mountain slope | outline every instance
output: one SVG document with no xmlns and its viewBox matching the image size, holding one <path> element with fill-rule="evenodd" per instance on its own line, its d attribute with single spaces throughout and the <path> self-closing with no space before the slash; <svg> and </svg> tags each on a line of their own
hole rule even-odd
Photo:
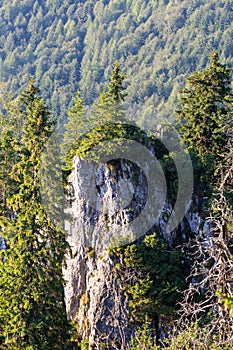
<svg viewBox="0 0 233 350">
<path fill-rule="evenodd" d="M 50 103 L 56 114 L 63 116 L 77 89 L 80 88 L 86 103 L 91 104 L 96 97 L 110 71 L 114 60 L 119 59 L 127 76 L 128 94 L 129 101 L 156 106 L 158 115 L 162 117 L 171 115 L 177 96 L 177 91 L 183 86 L 185 77 L 192 71 L 206 66 L 208 55 L 215 48 L 219 49 L 222 60 L 230 63 L 232 59 L 233 11 L 233 1 L 201 0 L 197 1 L 189 0 L 114 0 L 60 1 L 42 0 L 22 2 L 2 0 L 0 7 L 0 72 L 1 80 L 7 82 L 12 91 L 17 91 L 29 79 L 30 75 L 34 75 L 45 97 Z"/>
<path fill-rule="evenodd" d="M 200 69 L 206 65 L 208 56 L 214 48 L 219 49 L 223 59 L 230 62 L 232 58 L 232 47 L 231 40 L 233 32 L 233 17 L 232 6 L 221 1 L 192 1 L 188 0 L 166 1 L 121 0 L 121 1 L 109 1 L 107 5 L 103 5 L 104 1 L 98 1 L 94 8 L 94 18 L 88 26 L 85 41 L 86 45 L 81 67 L 82 72 L 80 84 L 89 103 L 99 88 L 93 81 L 101 81 L 102 74 L 108 75 L 110 65 L 116 57 L 121 61 L 128 77 L 129 88 L 128 89 L 130 102 L 149 103 L 156 104 L 161 114 L 169 116 L 173 104 L 176 99 L 177 91 L 184 83 L 185 77 L 193 70 Z"/>
</svg>

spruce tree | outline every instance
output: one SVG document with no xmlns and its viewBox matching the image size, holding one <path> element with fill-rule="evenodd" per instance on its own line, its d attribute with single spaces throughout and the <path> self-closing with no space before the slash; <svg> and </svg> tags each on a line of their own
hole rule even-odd
<svg viewBox="0 0 233 350">
<path fill-rule="evenodd" d="M 87 117 L 85 114 L 85 109 L 82 97 L 80 91 L 78 91 L 75 98 L 73 100 L 74 104 L 68 112 L 68 121 L 65 125 L 65 130 L 61 147 L 63 158 L 65 161 L 68 169 L 70 168 L 74 156 L 78 147 L 79 143 L 82 138 L 88 132 L 89 122 Z"/>
<path fill-rule="evenodd" d="M 232 327 L 233 321 L 231 312 L 228 302 L 232 295 L 232 284 L 228 282 L 232 280 L 232 225 L 232 204 L 231 200 L 232 186 L 232 139 L 233 121 L 232 117 L 233 93 L 231 88 L 230 69 L 220 63 L 218 54 L 215 50 L 210 57 L 210 66 L 200 72 L 193 73 L 187 80 L 188 86 L 182 91 L 181 108 L 178 112 L 181 123 L 181 130 L 184 140 L 192 151 L 198 156 L 208 173 L 206 178 L 213 188 L 211 207 L 208 216 L 210 224 L 208 237 L 200 231 L 194 242 L 190 247 L 193 264 L 190 275 L 190 283 L 188 288 L 184 293 L 184 298 L 181 305 L 180 318 L 178 324 L 183 334 L 188 324 L 191 328 L 193 321 L 200 326 L 192 339 L 193 343 L 201 344 L 208 349 L 214 343 L 215 348 L 230 348 L 232 341 Z"/>
<path fill-rule="evenodd" d="M 7 198 L 10 192 L 12 192 L 14 186 L 14 182 L 11 175 L 12 168 L 15 163 L 17 159 L 17 155 L 20 147 L 20 136 L 21 128 L 23 124 L 23 118 L 18 115 L 17 111 L 19 107 L 19 103 L 18 99 L 13 99 L 10 93 L 6 89 L 4 85 L 1 85 L 0 88 L 1 92 L 0 93 L 0 215 L 2 216 L 6 215 L 7 211 Z"/>
<path fill-rule="evenodd" d="M 219 164 L 224 158 L 226 151 L 226 147 L 228 139 L 227 130 L 232 127 L 232 117 L 231 117 L 233 102 L 233 95 L 231 87 L 230 70 L 226 65 L 220 63 L 217 51 L 214 51 L 210 57 L 210 66 L 199 72 L 195 72 L 188 78 L 186 87 L 181 91 L 180 108 L 177 112 L 179 116 L 179 122 L 181 122 L 181 132 L 184 140 L 190 149 L 194 151 L 200 158 L 204 164 L 212 163 L 212 172 L 217 168 Z"/>
<path fill-rule="evenodd" d="M 124 100 L 127 95 L 123 83 L 126 77 L 122 72 L 118 60 L 114 64 L 107 87 L 107 88 L 101 90 L 98 102 L 93 106 L 92 119 L 92 131 L 87 135 L 92 147 L 98 146 L 96 145 L 107 140 L 114 140 L 114 142 L 103 144 L 98 149 L 94 148 L 94 153 L 89 146 L 88 153 L 89 159 L 98 160 L 102 155 L 109 154 L 113 154 L 116 148 L 121 146 L 122 139 L 127 138 L 128 127 L 126 126 Z"/>
<path fill-rule="evenodd" d="M 106 124 L 109 122 L 118 121 L 122 122 L 125 113 L 123 103 L 127 94 L 123 85 L 123 83 L 126 77 L 121 71 L 120 65 L 118 61 L 115 61 L 113 69 L 110 76 L 109 81 L 107 88 L 102 90 L 100 94 L 99 100 L 94 106 L 94 112 L 96 116 L 96 119 Z"/>
<path fill-rule="evenodd" d="M 4 130 L 1 135 L 0 140 L 0 215 L 6 215 L 8 210 L 7 205 L 7 198 L 12 189 L 13 183 L 14 182 L 10 175 L 15 159 L 16 153 L 14 146 L 15 140 L 10 130 Z"/>
<path fill-rule="evenodd" d="M 9 92 L 7 91 L 5 86 L 1 83 L 0 90 L 1 90 L 0 95 L 0 248 L 2 249 L 7 248 L 7 242 L 3 239 L 4 221 L 7 221 L 13 214 L 7 204 L 7 199 L 10 195 L 14 189 L 14 181 L 11 175 L 12 168 L 16 161 L 17 157 L 17 146 L 19 139 L 19 125 L 20 119 L 17 114 L 18 105 L 18 101 L 13 99 Z M 0 320 L 0 348 L 4 339 L 2 335 L 3 331 L 1 319 Z"/>
<path fill-rule="evenodd" d="M 117 61 L 115 61 L 113 69 L 110 78 L 110 80 L 107 93 L 106 95 L 107 99 L 114 103 L 119 103 L 125 100 L 125 98 L 127 94 L 123 85 L 123 83 L 126 77 L 126 75 L 121 72 L 120 63 Z"/>
<path fill-rule="evenodd" d="M 123 103 L 127 95 L 123 83 L 125 76 L 121 71 L 120 65 L 118 61 L 116 61 L 109 79 L 108 87 L 100 92 L 99 100 L 93 107 L 92 111 L 85 111 L 80 93 L 78 92 L 74 101 L 74 106 L 68 111 L 68 122 L 65 126 L 66 130 L 64 134 L 64 139 L 62 148 L 66 153 L 64 157 L 67 164 L 67 169 L 70 169 L 73 157 L 76 154 L 83 158 L 85 158 L 88 152 L 89 158 L 90 159 L 94 160 L 96 154 L 92 154 L 91 149 L 96 146 L 99 142 L 113 138 L 115 139 L 125 136 L 125 130 L 123 130 L 122 125 L 124 121 L 125 110 L 124 109 Z M 102 149 L 100 153 L 102 154 L 106 151 L 111 153 L 111 150 Z"/>
<path fill-rule="evenodd" d="M 3 222 L 2 227 L 4 236 L 10 248 L 2 251 L 2 259 L 0 259 L 0 319 L 2 335 L 2 343 L 1 348 L 16 349 L 68 349 L 69 326 L 66 316 L 64 300 L 62 266 L 67 246 L 64 232 L 53 225 L 42 204 L 40 193 L 40 158 L 45 143 L 53 131 L 53 122 L 44 101 L 40 98 L 38 90 L 35 86 L 33 80 L 30 80 L 28 87 L 21 95 L 22 113 L 26 119 L 22 140 L 22 146 L 17 164 L 13 168 L 12 175 L 18 186 L 8 200 L 8 205 L 15 214 L 14 218 Z"/>
</svg>

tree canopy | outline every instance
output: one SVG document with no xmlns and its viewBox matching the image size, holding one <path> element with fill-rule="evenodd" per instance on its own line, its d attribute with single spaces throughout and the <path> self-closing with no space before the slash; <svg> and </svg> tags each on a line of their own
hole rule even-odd
<svg viewBox="0 0 233 350">
<path fill-rule="evenodd" d="M 25 3 L 3 0 L 0 5 L 0 80 L 6 82 L 11 90 L 15 93 L 27 82 L 30 76 L 34 75 L 46 101 L 60 118 L 64 118 L 67 109 L 76 91 L 81 90 L 85 104 L 91 104 L 98 96 L 115 60 L 123 64 L 127 79 L 127 90 L 129 102 L 156 106 L 157 114 L 162 118 L 169 117 L 173 112 L 180 86 L 191 72 L 205 67 L 207 63 L 207 55 L 217 47 L 228 64 L 232 59 L 232 7 L 229 2 L 221 0 L 200 1 L 180 0 L 175 1 L 152 0 L 148 1 L 138 0 L 122 0 L 54 1 L 30 0 Z"/>
<path fill-rule="evenodd" d="M 188 147 L 196 153 L 205 164 L 212 162 L 212 169 L 215 170 L 223 161 L 228 151 L 227 147 L 229 138 L 229 130 L 233 129 L 232 113 L 233 105 L 233 94 L 231 84 L 230 69 L 225 65 L 220 63 L 218 54 L 215 50 L 210 57 L 210 66 L 200 72 L 196 72 L 187 78 L 187 86 L 181 91 L 180 108 L 177 112 L 179 116 L 178 120 L 181 124 L 181 129 L 182 136 Z"/>
</svg>

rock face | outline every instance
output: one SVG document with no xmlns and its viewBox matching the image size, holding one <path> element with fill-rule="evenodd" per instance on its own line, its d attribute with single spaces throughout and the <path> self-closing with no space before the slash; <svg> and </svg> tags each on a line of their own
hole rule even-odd
<svg viewBox="0 0 233 350">
<path fill-rule="evenodd" d="M 96 167 L 77 157 L 74 160 L 73 170 L 68 179 L 69 187 L 69 196 L 67 212 L 70 216 L 67 226 L 69 234 L 69 242 L 72 248 L 72 256 L 67 257 L 66 268 L 64 268 L 66 304 L 68 317 L 77 322 L 77 329 L 81 339 L 88 339 L 89 349 L 99 349 L 103 343 L 107 343 L 110 349 L 128 349 L 130 338 L 134 333 L 136 325 L 129 324 L 128 301 L 123 292 L 121 283 L 114 273 L 115 262 L 108 252 L 108 246 L 115 246 L 134 241 L 140 241 L 141 238 L 134 223 L 139 227 L 142 234 L 155 231 L 161 233 L 171 245 L 176 233 L 166 236 L 166 222 L 173 209 L 164 196 L 162 180 L 157 181 L 153 188 L 153 194 L 149 193 L 147 180 L 148 176 L 144 166 L 144 171 L 127 161 L 121 160 Z M 201 224 L 201 220 L 198 214 L 189 211 L 179 226 L 184 239 L 186 232 L 196 234 Z M 145 207 L 149 197 L 151 202 L 156 202 L 155 206 Z M 146 207 L 146 213 L 143 212 Z"/>
<path fill-rule="evenodd" d="M 93 247 L 97 250 L 101 250 L 107 247 L 120 237 L 129 237 L 131 241 L 140 237 L 142 232 L 148 231 L 153 225 L 160 215 L 165 201 L 165 185 L 164 180 L 160 175 L 160 169 L 153 163 L 157 176 L 156 180 L 151 181 L 150 188 L 150 193 L 148 193 L 147 178 L 150 177 L 149 171 L 153 164 L 145 168 L 146 174 L 137 166 L 127 161 L 121 160 L 96 167 L 91 163 L 76 157 L 74 161 L 74 169 L 69 178 L 70 208 L 66 209 L 70 216 L 70 221 L 67 222 L 70 239 L 75 243 L 81 243 Z"/>
<path fill-rule="evenodd" d="M 65 291 L 68 317 L 77 321 L 77 327 L 82 339 L 88 339 L 90 347 L 97 348 L 102 343 L 109 343 L 113 349 L 127 349 L 134 327 L 128 322 L 128 302 L 123 293 L 121 284 L 114 274 L 114 262 L 108 253 L 108 246 L 116 246 L 133 241 L 140 237 L 135 237 L 135 228 L 131 223 L 141 214 L 144 222 L 143 210 L 148 197 L 145 174 L 137 167 L 125 161 L 121 161 L 96 168 L 91 164 L 77 157 L 74 161 L 74 169 L 69 178 L 69 201 L 70 205 L 67 211 L 70 216 L 70 221 L 66 223 L 69 231 L 69 242 L 72 247 L 73 257 L 67 259 L 67 266 L 64 272 L 66 283 Z M 157 195 L 160 198 L 159 187 Z"/>
<path fill-rule="evenodd" d="M 78 332 L 83 340 L 88 338 L 89 348 L 98 349 L 101 343 L 111 344 L 111 349 L 127 349 L 133 329 L 129 324 L 128 319 L 128 302 L 123 293 L 122 288 L 114 273 L 114 263 L 106 252 L 102 257 L 97 258 L 93 252 L 87 251 L 81 245 L 78 249 L 74 258 L 68 261 L 67 268 L 65 271 L 65 277 L 67 280 L 66 289 L 66 301 L 68 316 L 72 319 L 76 321 Z"/>
<path fill-rule="evenodd" d="M 5 249 L 6 249 L 6 245 L 4 240 L 1 236 L 0 239 L 0 250 Z"/>
</svg>

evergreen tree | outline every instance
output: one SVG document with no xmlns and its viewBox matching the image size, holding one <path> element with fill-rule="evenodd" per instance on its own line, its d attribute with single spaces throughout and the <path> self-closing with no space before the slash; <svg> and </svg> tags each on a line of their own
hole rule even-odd
<svg viewBox="0 0 233 350">
<path fill-rule="evenodd" d="M 16 152 L 14 146 L 16 141 L 10 130 L 4 130 L 1 135 L 0 140 L 0 215 L 5 216 L 9 213 L 9 209 L 7 203 L 7 198 L 12 190 L 13 186 L 14 186 L 14 182 L 10 174 L 15 161 L 16 156 Z"/>
<path fill-rule="evenodd" d="M 122 122 L 121 118 L 122 119 L 124 115 L 124 108 L 122 104 L 125 100 L 127 93 L 124 92 L 125 88 L 123 85 L 126 75 L 121 72 L 120 63 L 116 61 L 110 76 L 108 85 L 107 89 L 104 89 L 101 91 L 98 103 L 94 105 L 94 112 L 97 116 L 97 120 L 99 120 L 105 124 L 109 122 L 118 121 Z"/>
<path fill-rule="evenodd" d="M 62 145 L 62 154 L 64 155 L 64 159 L 67 163 L 67 164 L 71 162 L 75 154 L 79 142 L 83 135 L 85 135 L 88 130 L 89 125 L 87 116 L 85 114 L 85 109 L 81 95 L 82 94 L 78 91 L 74 100 L 74 104 L 68 112 L 68 122 L 65 126 L 65 130 Z"/>
<path fill-rule="evenodd" d="M 0 207 L 1 215 L 5 215 L 7 211 L 7 197 L 12 190 L 14 183 L 13 179 L 10 175 L 12 168 L 15 163 L 17 158 L 17 154 L 19 147 L 20 135 L 20 131 L 23 123 L 23 119 L 18 116 L 17 112 L 19 105 L 18 99 L 13 99 L 10 93 L 6 90 L 3 84 L 0 87 L 1 92 L 0 95 Z"/>
<path fill-rule="evenodd" d="M 3 239 L 4 221 L 6 220 L 14 214 L 11 212 L 7 203 L 7 199 L 10 195 L 14 189 L 14 181 L 11 175 L 12 168 L 16 161 L 17 157 L 17 150 L 16 152 L 19 136 L 19 132 L 18 123 L 20 118 L 17 118 L 17 112 L 18 102 L 17 100 L 13 100 L 11 96 L 8 91 L 6 91 L 5 87 L 2 83 L 1 88 L 0 99 L 0 216 L 1 220 L 0 229 L 0 248 L 2 249 L 7 247 L 6 241 Z M 1 321 L 0 322 L 0 345 L 2 344 L 3 340 L 2 334 L 3 332 Z"/>
<path fill-rule="evenodd" d="M 124 102 L 127 95 L 125 92 L 125 88 L 123 85 L 124 80 L 126 77 L 121 71 L 120 65 L 118 61 L 116 61 L 110 76 L 108 86 L 100 92 L 99 101 L 93 106 L 92 117 L 92 129 L 88 136 L 89 140 L 91 141 L 92 147 L 97 145 L 102 142 L 108 140 L 114 140 L 114 143 L 102 144 L 98 151 L 96 147 L 93 153 L 90 147 L 88 150 L 88 155 L 89 159 L 96 160 L 102 155 L 111 154 L 115 151 L 116 147 L 120 147 L 122 143 L 122 139 L 128 138 L 129 127 L 125 118 L 125 111 Z"/>
<path fill-rule="evenodd" d="M 53 123 L 44 101 L 40 98 L 38 89 L 34 85 L 34 81 L 30 80 L 27 90 L 21 94 L 22 109 L 21 113 L 25 116 L 26 120 L 22 138 L 22 146 L 17 164 L 13 168 L 12 175 L 17 184 L 17 188 L 8 200 L 8 205 L 16 214 L 15 218 L 8 220 L 1 220 L 3 234 L 9 245 L 9 249 L 2 251 L 2 259 L 0 259 L 0 321 L 2 330 L 2 343 L 1 348 L 18 349 L 68 349 L 69 326 L 66 316 L 64 300 L 62 266 L 67 245 L 63 231 L 55 227 L 46 213 L 40 197 L 40 157 L 45 143 L 53 131 Z"/>
<path fill-rule="evenodd" d="M 63 153 L 65 150 L 65 160 L 68 164 L 67 168 L 71 167 L 72 160 L 75 154 L 85 158 L 88 152 L 90 159 L 94 159 L 96 155 L 91 153 L 91 149 L 96 146 L 99 142 L 113 138 L 125 137 L 125 130 L 123 130 L 122 125 L 124 121 L 124 112 L 125 114 L 123 103 L 126 96 L 124 92 L 123 82 L 125 78 L 125 75 L 121 73 L 119 62 L 116 61 L 112 71 L 107 89 L 103 89 L 100 94 L 99 100 L 93 107 L 92 111 L 85 111 L 80 93 L 78 92 L 74 101 L 75 103 L 68 113 L 68 122 L 65 126 L 66 130 L 64 134 L 63 149 Z M 101 155 L 106 151 L 111 152 L 111 150 L 101 149 Z"/>
<path fill-rule="evenodd" d="M 230 116 L 232 112 L 233 100 L 233 95 L 231 87 L 230 73 L 230 69 L 220 63 L 218 54 L 215 50 L 210 57 L 210 66 L 200 72 L 194 72 L 187 80 L 187 86 L 181 91 L 180 108 L 177 112 L 181 123 L 181 132 L 184 140 L 187 144 L 189 148 L 195 152 L 205 164 L 212 163 L 212 171 L 215 170 L 224 157 L 225 152 L 228 139 L 227 132 L 228 128 L 232 128 L 232 119 Z"/>
<path fill-rule="evenodd" d="M 184 138 L 192 150 L 196 152 L 205 165 L 211 159 L 213 163 L 211 175 L 215 175 L 211 179 L 214 186 L 212 202 L 208 217 L 210 223 L 208 235 L 200 231 L 194 242 L 190 244 L 192 265 L 189 280 L 189 285 L 183 296 L 177 330 L 184 334 L 193 331 L 191 340 L 198 348 L 228 349 L 232 348 L 232 329 L 233 325 L 232 308 L 232 270 L 233 266 L 232 247 L 232 213 L 233 143 L 232 133 L 233 129 L 232 111 L 233 95 L 230 84 L 230 70 L 224 65 L 220 64 L 217 52 L 213 52 L 210 67 L 200 73 L 193 73 L 192 78 L 192 89 L 185 89 L 186 97 L 182 100 L 181 120 L 187 115 L 187 122 L 182 127 Z"/>
<path fill-rule="evenodd" d="M 126 90 L 123 86 L 123 81 L 125 80 L 126 76 L 126 75 L 121 72 L 120 63 L 117 61 L 115 61 L 113 69 L 110 78 L 110 82 L 108 88 L 107 94 L 106 94 L 108 99 L 112 102 L 114 103 L 118 103 L 124 101 L 126 96 L 127 96 L 127 93 L 123 92 Z"/>
</svg>

